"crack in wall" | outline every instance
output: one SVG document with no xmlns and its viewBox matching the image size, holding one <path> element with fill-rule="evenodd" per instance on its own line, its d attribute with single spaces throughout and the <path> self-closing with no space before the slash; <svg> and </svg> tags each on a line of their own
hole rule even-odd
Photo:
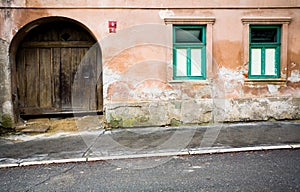
<svg viewBox="0 0 300 192">
<path fill-rule="evenodd" d="M 122 108 L 142 108 L 142 106 L 138 105 L 134 105 L 133 106 L 131 105 L 132 106 L 128 105 L 123 106 L 125 105 L 122 105 L 118 106 L 109 108 L 109 110 L 114 110 Z"/>
</svg>

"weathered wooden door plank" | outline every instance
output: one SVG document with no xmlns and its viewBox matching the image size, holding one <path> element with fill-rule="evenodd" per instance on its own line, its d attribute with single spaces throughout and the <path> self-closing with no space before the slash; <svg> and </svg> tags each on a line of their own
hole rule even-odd
<svg viewBox="0 0 300 192">
<path fill-rule="evenodd" d="M 17 54 L 17 58 L 16 59 L 18 64 L 20 64 L 16 67 L 17 75 L 17 93 L 19 97 L 19 107 L 25 107 L 26 88 L 26 75 L 25 62 L 25 58 L 24 49 Z"/>
<path fill-rule="evenodd" d="M 97 110 L 102 110 L 103 108 L 103 93 L 102 76 L 102 57 L 101 50 L 99 46 L 100 45 L 97 45 L 96 57 L 96 64 L 97 72 L 96 79 L 97 77 L 96 94 L 96 106 Z"/>
<path fill-rule="evenodd" d="M 38 60 L 39 60 L 38 50 L 34 48 L 29 48 L 31 49 L 25 49 L 25 60 L 26 80 L 26 85 L 25 106 L 28 107 L 33 107 L 38 106 L 38 99 L 39 89 L 38 91 L 39 83 L 38 79 L 39 75 L 39 64 Z"/>
<path fill-rule="evenodd" d="M 72 50 L 69 48 L 61 48 L 61 67 L 60 76 L 61 90 L 60 88 L 61 96 L 61 104 L 62 110 L 67 109 L 71 109 L 71 66 Z"/>
<path fill-rule="evenodd" d="M 40 84 L 39 89 L 40 94 L 39 95 L 39 106 L 42 108 L 48 107 L 52 107 L 52 70 L 51 53 L 51 49 L 46 49 L 42 48 L 44 49 L 39 49 L 39 64 L 40 68 L 39 84 Z"/>
<path fill-rule="evenodd" d="M 61 85 L 60 78 L 61 64 L 60 59 L 61 61 L 60 53 L 60 48 L 53 48 L 52 51 L 52 56 L 53 74 L 53 85 L 52 83 L 53 89 L 52 99 L 53 103 L 53 107 L 60 110 L 61 108 L 61 98 L 60 87 Z"/>
</svg>

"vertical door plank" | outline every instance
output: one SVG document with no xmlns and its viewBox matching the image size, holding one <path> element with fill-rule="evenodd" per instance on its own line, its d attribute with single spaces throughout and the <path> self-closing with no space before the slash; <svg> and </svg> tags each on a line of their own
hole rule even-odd
<svg viewBox="0 0 300 192">
<path fill-rule="evenodd" d="M 69 110 L 71 107 L 71 70 L 72 52 L 71 48 L 61 48 L 61 74 L 60 72 L 61 80 L 61 102 L 62 110 Z"/>
<path fill-rule="evenodd" d="M 81 59 L 80 49 L 74 48 L 72 50 L 73 57 L 72 58 L 72 74 L 73 72 L 72 78 L 73 82 L 72 87 L 72 104 L 73 110 L 80 110 L 82 107 L 81 94 L 82 96 L 81 85 L 81 75 L 79 70 L 79 66 Z"/>
<path fill-rule="evenodd" d="M 90 80 L 90 70 L 88 61 L 89 59 L 87 55 L 86 56 L 87 49 L 83 48 L 81 49 L 80 50 L 81 56 L 80 69 L 80 73 L 81 83 L 79 89 L 83 90 L 82 91 L 81 99 L 82 103 L 82 110 L 89 110 L 89 98 L 90 92 L 89 88 Z"/>
<path fill-rule="evenodd" d="M 26 82 L 26 87 L 25 106 L 28 107 L 37 107 L 38 105 L 38 95 L 39 89 L 38 91 L 39 83 L 38 79 L 39 75 L 38 50 L 37 48 L 27 48 L 29 49 L 25 49 L 25 59 L 26 77 L 27 81 Z"/>
<path fill-rule="evenodd" d="M 52 56 L 53 74 L 53 94 L 52 98 L 54 107 L 56 110 L 60 110 L 61 108 L 61 102 L 60 85 L 60 72 L 61 68 L 60 55 L 60 48 L 53 48 L 52 51 Z"/>
<path fill-rule="evenodd" d="M 18 54 L 16 60 L 17 58 L 17 65 L 16 69 L 17 79 L 17 88 L 18 100 L 18 104 L 21 108 L 25 107 L 25 92 L 26 86 L 25 88 L 26 78 L 25 63 L 25 59 L 24 50 L 21 50 Z"/>
<path fill-rule="evenodd" d="M 96 63 L 97 69 L 97 71 L 96 78 L 97 76 L 96 95 L 97 93 L 96 97 L 97 101 L 96 106 L 97 110 L 102 110 L 103 106 L 103 91 L 102 74 L 102 57 L 101 50 L 99 46 L 97 46 Z"/>
<path fill-rule="evenodd" d="M 39 50 L 39 56 L 40 74 L 39 79 L 40 83 L 39 90 L 40 92 L 39 97 L 40 95 L 39 100 L 40 105 L 39 107 L 43 108 L 52 107 L 52 84 L 51 77 L 52 79 L 51 54 L 51 49 L 47 48 L 42 48 L 40 49 Z"/>
<path fill-rule="evenodd" d="M 97 92 L 96 94 L 97 73 L 97 50 L 94 48 L 93 48 L 88 52 L 89 60 L 90 77 L 89 88 L 90 93 L 89 100 L 89 110 L 96 110 L 97 97 L 96 96 Z"/>
</svg>

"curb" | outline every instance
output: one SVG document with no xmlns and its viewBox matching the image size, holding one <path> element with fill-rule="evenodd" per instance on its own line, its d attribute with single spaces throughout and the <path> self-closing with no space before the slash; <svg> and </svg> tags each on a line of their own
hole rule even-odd
<svg viewBox="0 0 300 192">
<path fill-rule="evenodd" d="M 291 144 L 289 145 L 284 145 L 262 146 L 247 147 L 225 148 L 195 148 L 177 152 L 167 152 L 142 154 L 122 155 L 117 155 L 98 157 L 75 158 L 69 159 L 65 159 L 34 161 L 24 162 L 20 163 L 0 164 L 0 169 L 3 168 L 21 167 L 39 165 L 59 164 L 68 163 L 86 162 L 105 161 L 114 160 L 135 159 L 139 158 L 160 157 L 178 156 L 195 155 L 213 154 L 230 153 L 238 152 L 257 151 L 269 150 L 292 149 L 300 149 L 300 144 Z"/>
</svg>

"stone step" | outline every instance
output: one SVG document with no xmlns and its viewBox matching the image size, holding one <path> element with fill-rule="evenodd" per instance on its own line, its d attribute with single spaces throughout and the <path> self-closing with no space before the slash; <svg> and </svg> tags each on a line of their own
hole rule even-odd
<svg viewBox="0 0 300 192">
<path fill-rule="evenodd" d="M 37 124 L 33 124 L 28 126 L 27 126 L 24 128 L 20 130 L 20 132 L 25 133 L 45 133 L 50 129 L 50 125 L 43 125 Z"/>
</svg>

